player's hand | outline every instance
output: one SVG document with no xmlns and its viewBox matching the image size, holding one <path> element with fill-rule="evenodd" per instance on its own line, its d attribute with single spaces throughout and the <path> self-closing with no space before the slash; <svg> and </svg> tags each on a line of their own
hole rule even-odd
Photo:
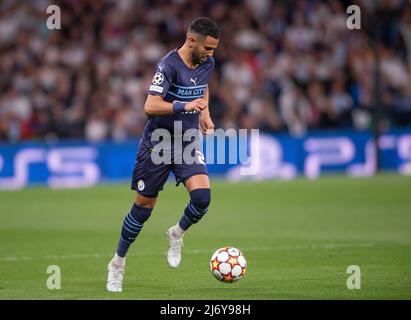
<svg viewBox="0 0 411 320">
<path fill-rule="evenodd" d="M 207 101 L 201 98 L 199 98 L 185 104 L 185 111 L 197 111 L 201 112 L 203 110 L 207 107 Z"/>
<path fill-rule="evenodd" d="M 204 116 L 200 116 L 200 129 L 202 133 L 208 135 L 208 134 L 212 134 L 214 133 L 214 129 L 215 127 L 213 122 L 210 117 L 211 116 L 206 115 Z"/>
</svg>

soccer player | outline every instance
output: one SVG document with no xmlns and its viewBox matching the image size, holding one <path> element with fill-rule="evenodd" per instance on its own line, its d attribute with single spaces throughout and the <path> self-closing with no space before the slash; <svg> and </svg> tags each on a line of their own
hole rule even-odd
<svg viewBox="0 0 411 320">
<path fill-rule="evenodd" d="M 156 130 L 161 129 L 170 132 L 171 141 L 181 137 L 188 130 L 198 129 L 205 134 L 213 131 L 214 125 L 210 117 L 208 106 L 209 95 L 208 88 L 208 83 L 215 64 L 213 54 L 219 43 L 220 30 L 214 21 L 206 17 L 199 17 L 193 21 L 187 29 L 185 44 L 173 50 L 160 60 L 156 68 L 152 82 L 149 88 L 144 108 L 148 118 L 140 143 L 133 174 L 131 188 L 137 192 L 133 206 L 124 219 L 116 252 L 108 266 L 108 277 L 106 289 L 111 292 L 121 292 L 124 274 L 126 253 L 152 212 L 158 195 L 172 170 L 178 184 L 182 182 L 189 193 L 190 199 L 184 210 L 180 220 L 166 232 L 169 243 L 167 258 L 168 265 L 173 268 L 177 268 L 181 261 L 181 250 L 184 232 L 193 224 L 199 221 L 207 212 L 211 198 L 209 178 L 202 153 L 194 148 L 194 162 L 188 162 L 181 154 L 188 145 L 199 139 L 199 130 L 196 138 L 187 142 L 183 140 L 181 149 L 173 147 L 174 143 L 170 144 L 168 161 L 159 164 L 155 159 L 160 156 L 156 147 L 159 143 L 154 138 Z M 161 156 L 167 157 L 168 151 L 163 148 Z M 175 127 L 181 128 L 181 134 L 175 134 Z"/>
</svg>

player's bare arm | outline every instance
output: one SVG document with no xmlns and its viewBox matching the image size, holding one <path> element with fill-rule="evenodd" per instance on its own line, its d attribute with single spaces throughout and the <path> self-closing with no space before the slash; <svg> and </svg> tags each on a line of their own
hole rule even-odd
<svg viewBox="0 0 411 320">
<path fill-rule="evenodd" d="M 167 102 L 160 96 L 148 95 L 145 103 L 144 108 L 145 113 L 149 116 L 156 116 L 167 115 L 175 113 L 175 107 L 173 103 Z M 207 107 L 207 101 L 201 97 L 190 102 L 184 104 L 184 110 L 180 111 L 196 111 L 200 112 Z"/>
</svg>

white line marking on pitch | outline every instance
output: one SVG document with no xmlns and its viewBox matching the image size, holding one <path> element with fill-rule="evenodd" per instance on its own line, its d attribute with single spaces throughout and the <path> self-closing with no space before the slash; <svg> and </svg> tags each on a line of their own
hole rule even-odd
<svg viewBox="0 0 411 320">
<path fill-rule="evenodd" d="M 329 249 L 359 247 L 370 247 L 374 246 L 374 243 L 346 244 L 342 244 L 331 243 L 327 244 L 318 244 L 296 245 L 281 245 L 273 247 L 264 246 L 258 247 L 241 248 L 242 252 L 253 251 L 267 251 L 290 250 L 319 249 Z M 20 256 L 12 256 L 4 257 L 0 258 L 0 261 L 7 262 L 15 262 L 37 260 L 73 260 L 77 259 L 104 258 L 108 258 L 112 256 L 112 253 L 96 253 L 94 254 L 84 254 L 62 255 L 49 255 L 40 257 Z M 186 250 L 185 253 L 188 254 L 195 254 L 208 253 L 212 254 L 216 249 L 193 249 L 191 250 Z M 128 254 L 134 256 L 152 256 L 159 255 L 159 252 L 142 252 L 135 254 Z M 164 254 L 165 252 L 161 253 Z"/>
</svg>

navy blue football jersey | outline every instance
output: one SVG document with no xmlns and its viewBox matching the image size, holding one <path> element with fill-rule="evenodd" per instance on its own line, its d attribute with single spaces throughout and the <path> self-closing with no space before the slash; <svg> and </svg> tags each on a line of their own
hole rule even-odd
<svg viewBox="0 0 411 320">
<path fill-rule="evenodd" d="M 188 67 L 177 52 L 178 47 L 170 52 L 160 60 L 156 67 L 154 75 L 148 91 L 149 95 L 155 95 L 163 97 L 164 101 L 172 103 L 174 101 L 189 102 L 204 96 L 210 76 L 214 68 L 215 62 L 214 57 L 209 57 L 206 62 L 193 69 Z M 150 142 L 151 134 L 155 129 L 159 128 L 168 129 L 172 137 L 173 135 L 174 121 L 181 121 L 183 132 L 192 128 L 198 128 L 199 124 L 199 111 L 186 111 L 168 115 L 156 116 L 149 116 L 142 138 L 142 142 L 147 146 L 153 146 Z"/>
</svg>

